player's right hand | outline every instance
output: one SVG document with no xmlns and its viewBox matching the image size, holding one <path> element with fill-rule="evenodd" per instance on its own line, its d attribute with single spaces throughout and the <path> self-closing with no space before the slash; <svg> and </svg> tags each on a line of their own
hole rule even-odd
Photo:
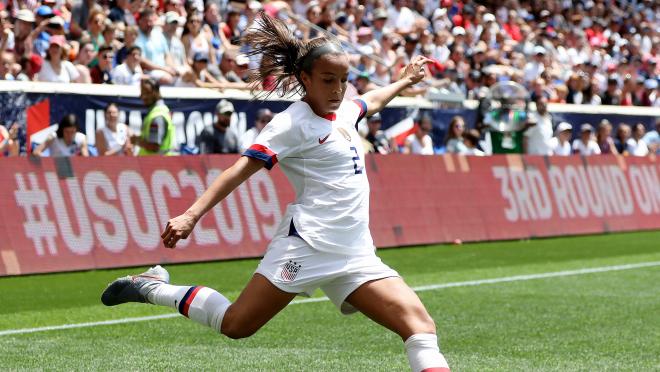
<svg viewBox="0 0 660 372">
<path fill-rule="evenodd" d="M 162 240 L 165 247 L 170 249 L 175 248 L 177 242 L 181 239 L 186 239 L 190 235 L 196 224 L 196 220 L 191 216 L 187 214 L 183 214 L 169 220 L 165 228 L 165 230 L 161 235 Z"/>
</svg>

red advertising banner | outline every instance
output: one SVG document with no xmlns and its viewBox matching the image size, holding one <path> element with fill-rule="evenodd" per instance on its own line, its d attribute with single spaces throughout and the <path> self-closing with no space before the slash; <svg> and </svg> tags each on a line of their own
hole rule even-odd
<svg viewBox="0 0 660 372">
<path fill-rule="evenodd" d="M 160 232 L 168 219 L 183 212 L 219 174 L 236 160 L 236 155 L 209 156 L 123 158 L 119 157 L 60 159 L 13 158 L 3 159 L 3 170 L 0 174 L 0 251 L 0 276 L 178 262 L 199 261 L 261 256 L 275 232 L 287 204 L 294 199 L 294 191 L 280 170 L 258 172 L 202 219 L 191 236 L 174 250 L 164 249 L 160 241 Z M 607 156 L 581 157 L 547 157 L 496 156 L 490 157 L 388 155 L 367 157 L 366 164 L 371 186 L 371 230 L 378 247 L 462 241 L 495 240 L 650 229 L 660 229 L 660 190 L 659 165 L 656 159 Z"/>
</svg>

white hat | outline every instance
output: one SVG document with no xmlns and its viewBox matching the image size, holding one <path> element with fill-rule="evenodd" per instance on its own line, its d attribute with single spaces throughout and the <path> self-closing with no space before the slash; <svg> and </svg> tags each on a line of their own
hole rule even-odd
<svg viewBox="0 0 660 372">
<path fill-rule="evenodd" d="M 560 122 L 562 123 L 559 123 L 556 129 L 556 134 L 560 133 L 564 131 L 572 131 L 572 126 L 570 123 L 564 122 Z"/>
<path fill-rule="evenodd" d="M 438 8 L 433 12 L 432 19 L 433 20 L 435 20 L 439 18 L 444 17 L 447 13 L 447 9 L 445 8 Z"/>
<path fill-rule="evenodd" d="M 490 13 L 486 13 L 483 17 L 483 21 L 486 22 L 495 22 L 496 20 L 495 16 L 494 15 Z"/>
<path fill-rule="evenodd" d="M 33 23 L 35 22 L 35 17 L 33 12 L 27 9 L 22 9 L 17 12 L 16 19 L 26 22 Z"/>
<path fill-rule="evenodd" d="M 221 99 L 216 106 L 216 113 L 224 114 L 225 113 L 232 113 L 235 111 L 234 106 L 231 102 L 225 99 Z"/>
<path fill-rule="evenodd" d="M 55 17 L 51 17 L 48 22 L 49 25 L 55 25 L 59 26 L 64 27 L 65 22 L 63 18 L 59 16 L 53 16 Z"/>
<path fill-rule="evenodd" d="M 248 65 L 250 61 L 249 58 L 249 57 L 244 54 L 238 54 L 235 59 L 235 62 L 237 66 L 241 66 Z"/>
<path fill-rule="evenodd" d="M 460 26 L 457 26 L 453 28 L 452 33 L 455 36 L 462 35 L 466 35 L 466 32 L 464 28 Z"/>
<path fill-rule="evenodd" d="M 185 22 L 179 14 L 179 13 L 172 11 L 170 11 L 165 14 L 165 22 L 166 24 L 170 24 L 175 22 L 179 24 L 180 25 L 184 24 Z"/>
<path fill-rule="evenodd" d="M 259 10 L 263 8 L 263 5 L 258 1 L 255 0 L 248 2 L 248 8 L 252 10 Z"/>
<path fill-rule="evenodd" d="M 580 130 L 582 132 L 588 131 L 589 132 L 594 132 L 594 130 L 593 126 L 588 123 L 585 123 L 581 125 Z"/>
<path fill-rule="evenodd" d="M 644 83 L 644 87 L 647 89 L 656 89 L 658 86 L 658 81 L 655 79 L 646 79 Z"/>
<path fill-rule="evenodd" d="M 546 53 L 546 49 L 542 46 L 538 45 L 533 48 L 533 53 L 534 55 L 541 54 L 545 55 Z"/>
</svg>

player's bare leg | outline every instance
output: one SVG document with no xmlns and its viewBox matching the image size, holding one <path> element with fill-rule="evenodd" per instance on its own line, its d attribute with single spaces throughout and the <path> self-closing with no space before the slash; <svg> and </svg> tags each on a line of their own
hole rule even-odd
<svg viewBox="0 0 660 372">
<path fill-rule="evenodd" d="M 263 276 L 259 274 L 255 274 L 248 283 L 235 302 L 226 310 L 221 327 L 221 333 L 231 338 L 237 339 L 247 337 L 253 334 L 270 320 L 293 300 L 296 294 L 285 292 L 275 286 Z"/>
<path fill-rule="evenodd" d="M 413 372 L 431 372 L 450 371 L 444 356 L 440 353 L 437 341 L 435 323 L 416 294 L 401 278 L 392 277 L 365 283 L 347 297 L 346 301 L 371 319 L 398 334 L 404 341 L 409 361 Z"/>
<path fill-rule="evenodd" d="M 251 336 L 287 305 L 294 298 L 296 294 L 285 292 L 276 287 L 260 274 L 255 274 L 240 295 L 236 302 L 232 303 L 220 293 L 211 288 L 199 286 L 178 286 L 169 284 L 169 275 L 164 268 L 157 266 L 139 275 L 122 277 L 110 283 L 102 295 L 102 301 L 105 305 L 112 306 L 128 302 L 140 302 L 172 307 L 176 309 L 183 315 L 196 322 L 214 329 L 233 339 Z"/>
</svg>

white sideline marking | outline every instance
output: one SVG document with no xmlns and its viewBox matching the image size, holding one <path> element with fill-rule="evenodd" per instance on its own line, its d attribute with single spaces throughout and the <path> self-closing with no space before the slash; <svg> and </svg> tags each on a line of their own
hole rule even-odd
<svg viewBox="0 0 660 372">
<path fill-rule="evenodd" d="M 660 261 L 654 261 L 652 262 L 609 266 L 571 270 L 533 274 L 477 280 L 445 283 L 414 287 L 412 289 L 417 292 L 456 287 L 474 286 L 507 282 L 523 281 L 556 277 L 560 277 L 578 275 L 652 267 L 660 266 Z M 58 330 L 130 323 L 163 319 L 177 317 L 181 315 L 177 313 L 159 315 L 118 319 L 112 320 L 61 325 L 32 328 L 17 329 L 0 331 L 0 336 L 22 334 Z M 317 297 L 292 301 L 291 304 L 299 304 L 328 301 L 328 297 Z"/>
</svg>

